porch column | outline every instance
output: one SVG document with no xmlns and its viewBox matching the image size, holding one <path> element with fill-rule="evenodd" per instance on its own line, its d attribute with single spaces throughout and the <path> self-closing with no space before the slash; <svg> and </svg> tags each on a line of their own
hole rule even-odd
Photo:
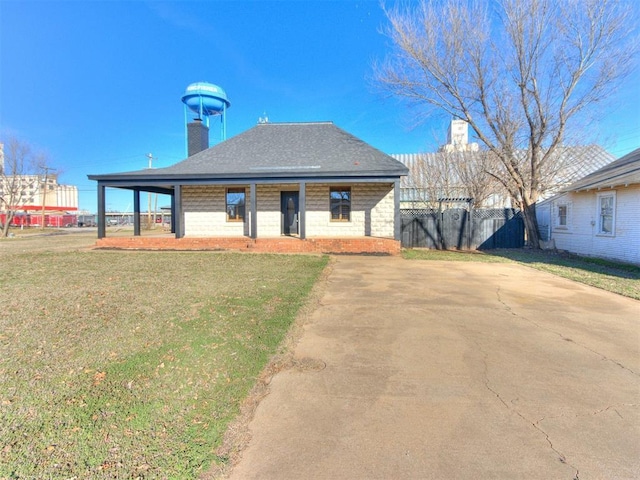
<svg viewBox="0 0 640 480">
<path fill-rule="evenodd" d="M 172 213 L 172 221 L 174 222 L 175 234 L 175 238 L 180 238 L 184 237 L 184 227 L 182 219 L 182 208 L 181 189 L 181 185 L 174 185 L 174 210 Z"/>
<path fill-rule="evenodd" d="M 133 217 L 134 225 L 134 236 L 140 236 L 141 232 L 140 225 L 140 190 L 136 188 L 133 193 L 134 197 L 133 200 L 133 207 L 134 219 Z"/>
<path fill-rule="evenodd" d="M 170 209 L 171 209 L 170 229 L 171 233 L 175 233 L 176 232 L 175 223 L 176 213 L 175 192 L 175 188 L 173 193 L 172 193 L 170 197 L 171 201 Z"/>
<path fill-rule="evenodd" d="M 300 182 L 299 187 L 299 239 L 306 239 L 306 182 Z"/>
<path fill-rule="evenodd" d="M 250 238 L 255 239 L 257 238 L 257 192 L 256 183 L 250 183 L 250 188 Z"/>
<path fill-rule="evenodd" d="M 97 222 L 98 232 L 98 239 L 104 238 L 106 235 L 105 208 L 105 185 L 98 181 L 97 194 L 97 202 L 98 218 Z"/>
<path fill-rule="evenodd" d="M 400 179 L 396 179 L 394 185 L 394 239 L 401 242 L 401 228 L 400 205 L 400 195 L 401 191 L 400 186 Z"/>
</svg>

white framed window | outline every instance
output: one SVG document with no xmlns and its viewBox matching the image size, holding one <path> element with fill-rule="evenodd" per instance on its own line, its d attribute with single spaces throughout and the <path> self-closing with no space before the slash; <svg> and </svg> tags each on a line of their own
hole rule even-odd
<svg viewBox="0 0 640 480">
<path fill-rule="evenodd" d="M 615 223 L 616 197 L 615 192 L 609 192 L 607 193 L 599 193 L 597 197 L 597 233 L 600 235 L 606 235 L 613 236 L 615 231 Z"/>
<path fill-rule="evenodd" d="M 227 222 L 243 222 L 245 218 L 245 188 L 226 188 L 226 202 Z"/>
<path fill-rule="evenodd" d="M 557 225 L 560 227 L 567 227 L 568 225 L 568 205 L 564 204 L 560 205 L 558 205 L 557 212 Z"/>
<path fill-rule="evenodd" d="M 552 224 L 553 224 L 554 228 L 561 230 L 568 230 L 571 226 L 572 221 L 571 217 L 572 215 L 572 211 L 571 202 L 567 202 L 566 200 L 561 203 L 558 203 L 554 205 Z"/>
<path fill-rule="evenodd" d="M 333 222 L 349 222 L 351 219 L 351 187 L 330 187 L 330 213 L 331 211 L 330 220 Z"/>
</svg>

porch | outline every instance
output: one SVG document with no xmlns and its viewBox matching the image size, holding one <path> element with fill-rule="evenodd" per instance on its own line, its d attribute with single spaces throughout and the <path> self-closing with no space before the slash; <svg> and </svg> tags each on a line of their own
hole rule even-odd
<svg viewBox="0 0 640 480">
<path fill-rule="evenodd" d="M 173 235 L 166 234 L 154 236 L 128 236 L 106 237 L 97 240 L 95 248 L 102 249 L 149 250 L 168 250 L 193 251 L 197 250 L 224 251 L 237 251 L 259 253 L 314 253 L 337 254 L 361 254 L 396 255 L 400 253 L 401 249 L 400 241 L 389 238 L 373 237 L 348 237 L 336 238 L 324 237 L 304 238 L 284 236 L 280 237 L 266 237 L 254 239 L 249 237 L 185 237 L 177 238 Z"/>
</svg>

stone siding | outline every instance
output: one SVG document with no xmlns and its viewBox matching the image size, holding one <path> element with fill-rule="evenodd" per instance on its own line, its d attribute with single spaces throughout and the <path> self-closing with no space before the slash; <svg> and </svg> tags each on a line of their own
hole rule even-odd
<svg viewBox="0 0 640 480">
<path fill-rule="evenodd" d="M 394 238 L 394 201 L 393 184 L 360 183 L 351 185 L 351 217 L 349 222 L 332 221 L 330 217 L 329 184 L 306 184 L 306 237 L 355 237 L 366 236 Z M 228 222 L 226 216 L 226 188 L 222 186 L 185 186 L 182 190 L 185 237 L 238 236 L 249 236 L 249 186 L 246 187 L 247 217 L 244 222 Z M 258 237 L 277 237 L 281 235 L 281 191 L 298 191 L 298 185 L 257 185 L 257 229 Z"/>
<path fill-rule="evenodd" d="M 306 234 L 310 237 L 315 236 L 338 237 L 361 236 L 394 237 L 394 205 L 393 184 L 357 184 L 351 185 L 351 218 L 349 222 L 332 221 L 330 217 L 330 200 L 329 196 L 330 184 L 312 184 L 307 186 Z"/>
<path fill-rule="evenodd" d="M 191 237 L 208 236 L 242 236 L 248 234 L 247 222 L 233 222 L 227 221 L 226 212 L 226 188 L 222 186 L 204 186 L 183 186 L 182 193 L 185 236 Z"/>
</svg>

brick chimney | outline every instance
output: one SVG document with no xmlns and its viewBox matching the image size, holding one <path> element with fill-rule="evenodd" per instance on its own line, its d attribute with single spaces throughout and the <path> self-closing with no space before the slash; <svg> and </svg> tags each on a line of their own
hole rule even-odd
<svg viewBox="0 0 640 480">
<path fill-rule="evenodd" d="M 209 148 L 209 128 L 203 123 L 201 119 L 194 119 L 194 121 L 187 124 L 187 132 L 188 154 L 189 157 L 193 155 Z"/>
</svg>

